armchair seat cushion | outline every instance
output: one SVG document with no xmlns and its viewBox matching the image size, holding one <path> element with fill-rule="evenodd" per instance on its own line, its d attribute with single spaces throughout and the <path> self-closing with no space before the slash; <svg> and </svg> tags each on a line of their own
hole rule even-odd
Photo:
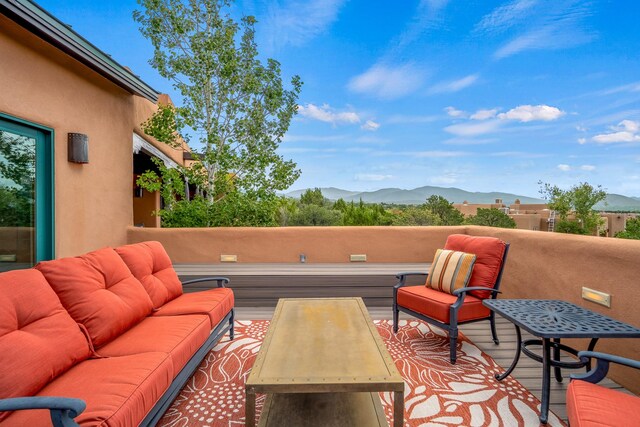
<svg viewBox="0 0 640 427">
<path fill-rule="evenodd" d="M 210 327 L 212 328 L 216 326 L 234 306 L 234 295 L 232 290 L 227 288 L 216 288 L 192 293 L 186 293 L 162 306 L 157 311 L 153 313 L 153 316 L 171 316 L 201 314 L 207 315 L 210 320 Z"/>
<path fill-rule="evenodd" d="M 165 353 L 154 352 L 127 356 L 87 360 L 77 365 L 49 384 L 36 395 L 41 396 L 62 396 L 83 399 L 87 405 L 86 410 L 74 419 L 80 426 L 125 427 L 138 425 L 171 384 L 174 374 L 170 357 Z M 49 410 L 14 411 L 4 422 L 1 427 L 51 426 Z"/>
<path fill-rule="evenodd" d="M 605 387 L 579 380 L 573 380 L 568 387 L 566 404 L 568 417 L 571 427 L 629 427 L 638 425 L 638 415 L 640 411 L 640 397 L 630 395 L 609 389 Z"/>
<path fill-rule="evenodd" d="M 147 317 L 141 322 L 104 346 L 96 350 L 99 355 L 107 357 L 122 356 L 148 352 L 161 352 L 168 353 L 171 357 L 174 373 L 179 373 L 193 355 L 208 338 L 211 330 L 209 317 L 204 315 L 187 315 L 181 316 Z"/>
<path fill-rule="evenodd" d="M 406 286 L 399 289 L 397 295 L 397 301 L 398 305 L 432 318 L 444 323 L 449 323 L 450 319 L 450 307 L 458 298 L 452 295 L 429 288 L 425 286 Z M 471 295 L 466 295 L 463 303 L 458 312 L 458 322 L 486 318 L 490 316 L 490 310 L 482 304 L 482 300 Z"/>
</svg>

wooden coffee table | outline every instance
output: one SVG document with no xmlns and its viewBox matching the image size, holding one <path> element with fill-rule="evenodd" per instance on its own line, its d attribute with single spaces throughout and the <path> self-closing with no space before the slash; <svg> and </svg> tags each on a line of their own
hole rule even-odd
<svg viewBox="0 0 640 427">
<path fill-rule="evenodd" d="M 394 392 L 394 427 L 403 426 L 404 402 L 404 382 L 375 327 L 361 298 L 319 298 L 315 299 L 280 299 L 262 346 L 246 383 L 246 426 L 255 426 L 255 403 L 256 393 L 267 393 L 267 398 L 260 419 L 259 426 L 291 426 L 296 425 L 317 426 L 388 426 L 378 393 L 383 391 Z"/>
</svg>

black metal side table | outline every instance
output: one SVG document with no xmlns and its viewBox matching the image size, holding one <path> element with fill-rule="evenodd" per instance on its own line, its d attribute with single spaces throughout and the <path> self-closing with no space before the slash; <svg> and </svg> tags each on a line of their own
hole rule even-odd
<svg viewBox="0 0 640 427">
<path fill-rule="evenodd" d="M 578 360 L 574 362 L 564 362 L 560 360 L 560 352 L 564 351 L 577 356 L 577 350 L 561 343 L 561 338 L 591 338 L 588 350 L 593 350 L 599 338 L 629 338 L 640 337 L 640 329 L 568 302 L 557 300 L 502 299 L 485 299 L 482 304 L 514 324 L 517 336 L 517 350 L 511 366 L 501 375 L 496 375 L 496 379 L 500 381 L 507 377 L 517 365 L 521 352 L 542 364 L 543 381 L 540 420 L 545 425 L 548 419 L 551 369 L 553 367 L 556 380 L 562 382 L 561 368 L 571 369 L 590 368 L 589 364 Z M 522 341 L 520 327 L 539 338 Z M 532 351 L 529 347 L 542 347 L 542 356 Z"/>
</svg>

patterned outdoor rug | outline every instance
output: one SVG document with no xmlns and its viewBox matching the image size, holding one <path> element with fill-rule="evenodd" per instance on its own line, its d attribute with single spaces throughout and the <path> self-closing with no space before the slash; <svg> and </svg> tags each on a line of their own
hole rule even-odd
<svg viewBox="0 0 640 427">
<path fill-rule="evenodd" d="M 519 383 L 509 377 L 500 383 L 495 380 L 494 375 L 503 371 L 493 360 L 461 335 L 457 364 L 449 364 L 448 338 L 445 333 L 420 321 L 402 321 L 397 335 L 392 334 L 391 321 L 374 321 L 405 382 L 405 426 L 538 426 L 539 401 Z M 225 337 L 207 357 L 162 419 L 158 426 L 172 427 L 203 426 L 244 426 L 244 385 L 269 325 L 269 321 L 240 321 L 235 324 L 236 337 L 232 342 Z M 388 421 L 392 420 L 392 393 L 380 393 Z M 553 414 L 549 413 L 549 426 L 565 425 Z M 258 395 L 256 411 L 260 413 L 265 397 Z"/>
</svg>

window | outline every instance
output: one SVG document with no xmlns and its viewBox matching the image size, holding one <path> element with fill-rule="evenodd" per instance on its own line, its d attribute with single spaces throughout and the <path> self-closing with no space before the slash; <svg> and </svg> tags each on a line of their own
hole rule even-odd
<svg viewBox="0 0 640 427">
<path fill-rule="evenodd" d="M 53 131 L 48 129 L 0 114 L 0 271 L 30 267 L 42 260 L 52 259 L 54 255 L 53 236 L 54 231 L 53 210 Z"/>
</svg>

